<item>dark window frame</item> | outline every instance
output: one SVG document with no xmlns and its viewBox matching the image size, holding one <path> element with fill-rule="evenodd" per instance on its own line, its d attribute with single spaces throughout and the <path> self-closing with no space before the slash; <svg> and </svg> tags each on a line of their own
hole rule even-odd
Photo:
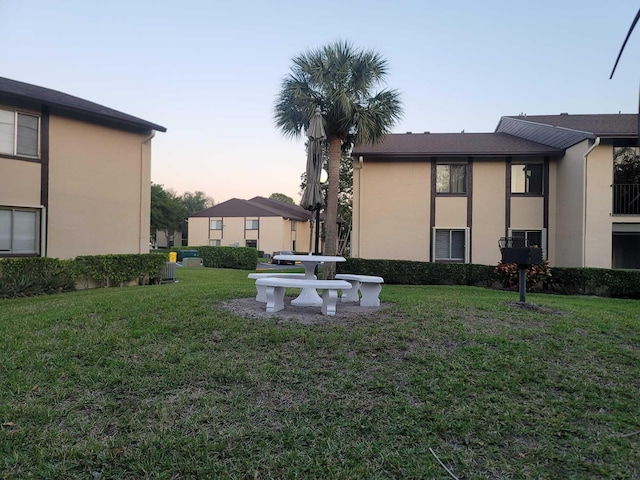
<svg viewBox="0 0 640 480">
<path fill-rule="evenodd" d="M 469 177 L 469 170 L 468 163 L 458 163 L 453 162 L 449 163 L 436 163 L 436 177 L 435 182 L 436 194 L 439 196 L 460 196 L 465 197 L 468 195 L 469 187 L 468 183 Z M 458 186 L 455 184 L 452 172 L 452 168 L 464 168 L 462 185 L 463 191 L 458 190 Z M 441 182 L 439 182 L 439 171 L 446 169 L 447 184 L 446 189 L 441 189 Z"/>
</svg>

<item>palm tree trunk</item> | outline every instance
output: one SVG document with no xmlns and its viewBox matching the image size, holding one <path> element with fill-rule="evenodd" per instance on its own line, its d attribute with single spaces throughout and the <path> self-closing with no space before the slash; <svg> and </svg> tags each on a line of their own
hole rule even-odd
<svg viewBox="0 0 640 480">
<path fill-rule="evenodd" d="M 331 138 L 329 145 L 329 161 L 327 203 L 325 213 L 325 242 L 324 255 L 337 255 L 338 239 L 337 217 L 339 186 L 339 182 L 341 155 L 341 145 L 342 143 L 340 138 Z M 324 268 L 325 279 L 333 279 L 335 276 L 335 263 L 327 263 Z"/>
</svg>

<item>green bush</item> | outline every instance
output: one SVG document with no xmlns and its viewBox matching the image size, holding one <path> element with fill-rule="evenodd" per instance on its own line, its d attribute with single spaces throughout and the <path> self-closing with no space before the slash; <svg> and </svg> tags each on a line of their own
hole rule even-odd
<svg viewBox="0 0 640 480">
<path fill-rule="evenodd" d="M 167 256 L 163 254 L 151 253 L 149 254 L 120 254 L 110 255 L 80 256 L 75 259 L 78 280 L 84 281 L 85 286 L 89 286 L 90 282 L 94 281 L 103 287 L 121 286 L 131 281 L 147 277 L 151 283 L 156 283 L 161 275 L 162 270 L 166 264 Z"/>
<path fill-rule="evenodd" d="M 346 262 L 336 263 L 337 273 L 351 273 L 382 276 L 387 284 L 424 285 L 466 285 L 486 287 L 501 287 L 512 288 L 517 287 L 517 266 L 512 267 L 501 265 L 497 267 L 474 264 L 439 263 L 393 260 L 372 260 L 356 258 L 348 258 Z M 624 270 L 585 268 L 550 267 L 546 264 L 529 269 L 527 286 L 528 290 L 549 292 L 573 295 L 578 294 L 640 299 L 640 270 Z"/>
<path fill-rule="evenodd" d="M 451 263 L 440 263 L 394 260 L 371 260 L 356 258 L 349 258 L 344 262 L 336 263 L 337 273 L 350 273 L 380 276 L 384 278 L 385 283 L 392 284 L 417 285 L 462 285 L 489 286 L 494 282 L 493 267 L 484 265 Z"/>
<path fill-rule="evenodd" d="M 6 298 L 59 293 L 74 290 L 77 271 L 74 260 L 61 260 L 54 258 L 36 257 L 38 258 L 6 258 L 0 260 L 0 298 Z"/>
<path fill-rule="evenodd" d="M 252 247 L 233 247 L 211 246 L 201 246 L 197 247 L 173 247 L 171 251 L 179 252 L 181 250 L 198 250 L 198 257 L 202 258 L 204 267 L 217 268 L 224 268 L 248 270 L 255 270 L 258 262 L 258 250 Z"/>
<path fill-rule="evenodd" d="M 552 275 L 546 289 L 554 292 L 571 295 L 576 294 L 587 295 L 608 296 L 620 298 L 633 298 L 640 299 L 640 270 L 624 270 L 589 268 L 579 268 L 553 267 Z"/>
</svg>

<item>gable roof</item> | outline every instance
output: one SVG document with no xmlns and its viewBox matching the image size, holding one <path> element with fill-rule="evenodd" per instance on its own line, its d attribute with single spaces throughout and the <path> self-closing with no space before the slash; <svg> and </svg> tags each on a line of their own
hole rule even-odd
<svg viewBox="0 0 640 480">
<path fill-rule="evenodd" d="M 53 113 L 70 116 L 78 116 L 99 123 L 107 123 L 121 128 L 147 131 L 154 130 L 166 133 L 166 128 L 150 122 L 86 100 L 54 90 L 5 78 L 0 76 L 0 103 L 6 102 L 11 104 L 15 103 L 33 105 L 37 107 L 46 106 L 50 108 Z"/>
<path fill-rule="evenodd" d="M 517 119 L 526 122 L 547 125 L 584 132 L 588 132 L 600 137 L 617 138 L 630 138 L 637 137 L 638 133 L 638 114 L 563 114 L 558 115 L 541 115 L 509 116 L 504 118 Z"/>
<path fill-rule="evenodd" d="M 434 156 L 484 156 L 551 155 L 562 155 L 563 151 L 558 148 L 531 141 L 504 133 L 426 133 L 418 134 L 409 133 L 405 134 L 390 134 L 385 136 L 383 142 L 378 144 L 356 145 L 352 155 L 381 156 L 417 157 Z"/>
<path fill-rule="evenodd" d="M 200 212 L 193 214 L 192 217 L 280 217 L 293 220 L 302 221 L 308 221 L 312 213 L 299 206 L 261 197 L 255 197 L 250 200 L 246 200 L 233 198 Z"/>
</svg>

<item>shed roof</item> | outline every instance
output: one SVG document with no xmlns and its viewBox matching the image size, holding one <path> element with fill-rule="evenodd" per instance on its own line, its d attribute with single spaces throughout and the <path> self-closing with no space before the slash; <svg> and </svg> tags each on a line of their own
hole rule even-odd
<svg viewBox="0 0 640 480">
<path fill-rule="evenodd" d="M 543 155 L 558 156 L 563 154 L 562 149 L 534 142 L 504 133 L 408 133 L 404 134 L 388 134 L 380 144 L 355 145 L 352 155 L 375 156 L 389 156 L 412 157 L 445 156 L 506 156 Z"/>
<path fill-rule="evenodd" d="M 112 124 L 121 128 L 140 130 L 154 130 L 166 133 L 166 128 L 139 118 L 62 92 L 2 77 L 0 77 L 0 103 L 21 104 L 32 105 L 38 108 L 43 105 L 51 108 L 52 112 L 65 115 L 77 116 L 99 122 Z"/>
<path fill-rule="evenodd" d="M 558 115 L 527 115 L 503 117 L 516 119 L 527 122 L 548 125 L 585 132 L 589 132 L 601 137 L 631 138 L 638 136 L 638 114 L 567 114 L 563 113 Z"/>
</svg>

